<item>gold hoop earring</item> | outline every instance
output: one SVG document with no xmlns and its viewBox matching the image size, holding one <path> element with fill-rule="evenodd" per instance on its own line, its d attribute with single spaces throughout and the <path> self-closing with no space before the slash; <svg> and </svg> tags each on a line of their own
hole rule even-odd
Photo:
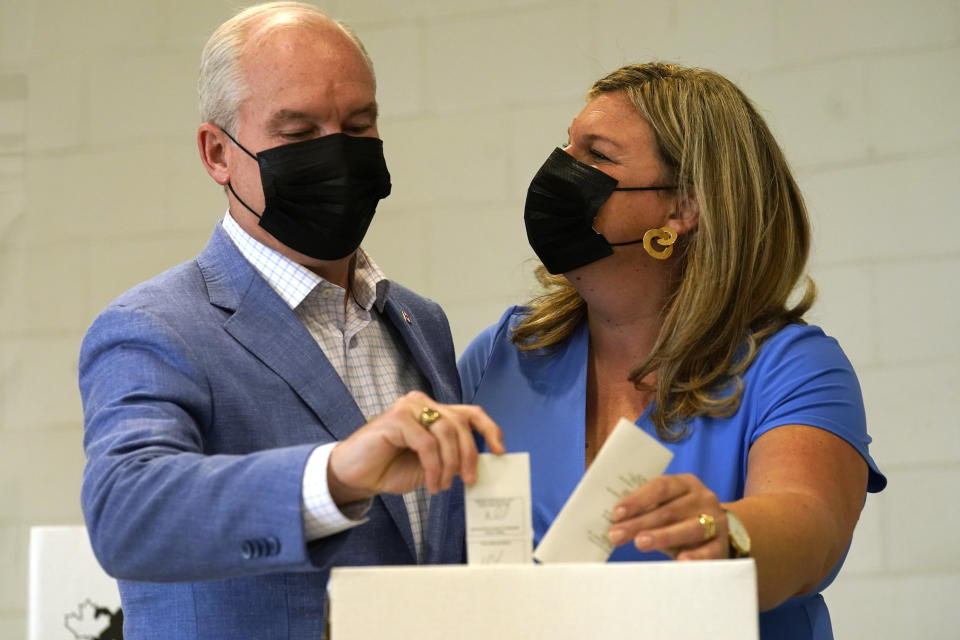
<svg viewBox="0 0 960 640">
<path fill-rule="evenodd" d="M 670 257 L 673 252 L 673 245 L 676 241 L 679 235 L 671 228 L 665 226 L 657 229 L 651 229 L 646 232 L 643 237 L 643 247 L 648 254 L 652 257 L 659 260 L 664 260 Z M 655 240 L 665 248 L 659 251 L 653 247 L 652 241 Z"/>
</svg>

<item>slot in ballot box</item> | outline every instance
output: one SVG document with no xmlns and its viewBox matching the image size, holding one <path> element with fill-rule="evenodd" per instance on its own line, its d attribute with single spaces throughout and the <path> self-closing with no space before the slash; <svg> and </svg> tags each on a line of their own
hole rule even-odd
<svg viewBox="0 0 960 640">
<path fill-rule="evenodd" d="M 328 587 L 330 602 L 330 640 L 408 639 L 425 640 L 526 640 L 539 637 L 555 640 L 601 638 L 692 640 L 756 640 L 758 636 L 758 612 L 755 565 L 752 559 L 719 561 L 586 564 L 334 568 Z"/>
</svg>

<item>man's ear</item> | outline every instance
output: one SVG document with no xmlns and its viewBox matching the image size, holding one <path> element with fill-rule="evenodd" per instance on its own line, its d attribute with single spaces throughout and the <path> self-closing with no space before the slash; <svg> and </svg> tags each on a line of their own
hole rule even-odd
<svg viewBox="0 0 960 640">
<path fill-rule="evenodd" d="M 226 155 L 227 138 L 221 129 L 215 125 L 208 122 L 200 125 L 197 131 L 197 144 L 200 157 L 205 169 L 217 184 L 226 185 L 230 180 L 230 173 Z"/>
<path fill-rule="evenodd" d="M 667 225 L 682 236 L 695 230 L 698 225 L 700 210 L 698 202 L 694 193 L 688 193 L 679 199 L 677 208 L 670 216 L 668 220 Z"/>
</svg>

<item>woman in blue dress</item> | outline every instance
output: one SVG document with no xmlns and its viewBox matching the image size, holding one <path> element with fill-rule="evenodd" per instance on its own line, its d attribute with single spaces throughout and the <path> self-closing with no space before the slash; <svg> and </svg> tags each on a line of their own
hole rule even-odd
<svg viewBox="0 0 960 640">
<path fill-rule="evenodd" d="M 843 561 L 867 491 L 881 491 L 886 481 L 871 458 L 861 395 L 855 373 L 836 341 L 802 319 L 815 297 L 814 283 L 804 276 L 811 235 L 803 200 L 782 153 L 757 110 L 731 82 L 710 71 L 656 63 L 623 67 L 594 83 L 584 109 L 571 121 L 567 145 L 551 154 L 530 184 L 524 213 L 528 239 L 543 264 L 537 273 L 544 290 L 526 306 L 512 308 L 470 344 L 460 361 L 465 402 L 481 405 L 502 428 L 507 450 L 530 452 L 535 536 L 538 543 L 621 415 L 662 440 L 675 454 L 667 473 L 626 496 L 615 510 L 609 533 L 615 561 L 675 559 L 681 561 L 751 556 L 757 565 L 761 632 L 763 638 L 832 638 L 829 615 L 820 592 L 831 582 Z"/>
</svg>

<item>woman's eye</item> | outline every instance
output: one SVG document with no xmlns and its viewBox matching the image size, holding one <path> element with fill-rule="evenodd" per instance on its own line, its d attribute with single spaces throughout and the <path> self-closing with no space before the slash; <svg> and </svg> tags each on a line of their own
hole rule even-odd
<svg viewBox="0 0 960 640">
<path fill-rule="evenodd" d="M 296 131 L 294 132 L 287 132 L 281 133 L 282 137 L 290 139 L 302 139 L 306 137 L 311 134 L 311 131 Z"/>
<path fill-rule="evenodd" d="M 589 149 L 589 153 L 594 159 L 606 161 L 610 159 L 595 149 Z"/>
</svg>

